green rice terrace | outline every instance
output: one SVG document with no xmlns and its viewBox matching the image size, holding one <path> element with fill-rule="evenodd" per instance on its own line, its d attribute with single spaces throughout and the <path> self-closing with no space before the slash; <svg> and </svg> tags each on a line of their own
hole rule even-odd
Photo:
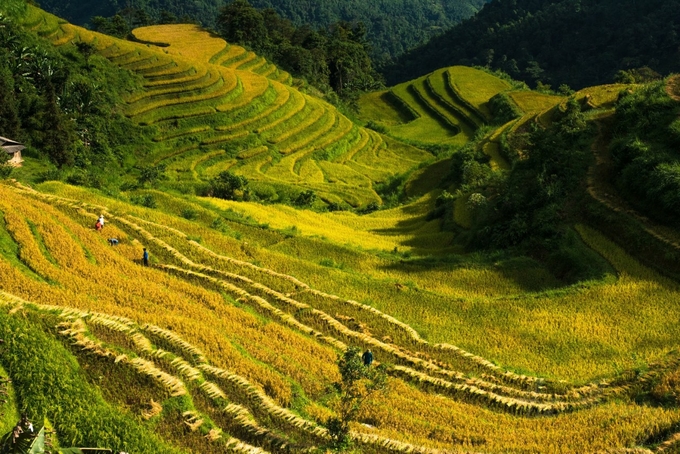
<svg viewBox="0 0 680 454">
<path fill-rule="evenodd" d="M 356 112 L 344 114 L 311 87 L 244 47 L 233 45 L 195 25 L 160 25 L 135 29 L 131 40 L 121 40 L 74 26 L 23 2 L 7 15 L 42 43 L 67 53 L 73 48 L 85 49 L 137 81 L 121 100 L 121 113 L 145 134 L 120 158 L 131 172 L 114 191 L 47 177 L 38 172 L 45 163 L 31 153 L 0 184 L 0 369 L 2 452 L 45 452 L 16 448 L 15 426 L 27 433 L 29 419 L 49 452 L 76 453 L 72 446 L 131 453 L 571 453 L 680 453 L 680 205 L 676 204 L 680 107 L 677 77 L 645 85 L 603 85 L 564 95 L 529 90 L 525 85 L 482 69 L 454 65 L 358 99 Z M 163 175 L 134 185 L 139 169 L 153 169 Z M 359 354 L 370 349 L 374 361 L 365 366 Z"/>
</svg>

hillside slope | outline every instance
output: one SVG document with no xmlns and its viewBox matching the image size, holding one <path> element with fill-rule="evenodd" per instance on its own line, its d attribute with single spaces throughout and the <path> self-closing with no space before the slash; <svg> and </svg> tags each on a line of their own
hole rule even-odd
<svg viewBox="0 0 680 454">
<path fill-rule="evenodd" d="M 141 76 L 143 88 L 126 96 L 125 114 L 137 124 L 152 128 L 153 142 L 135 152 L 136 165 L 165 166 L 170 179 L 166 186 L 199 193 L 207 191 L 207 182 L 225 170 L 245 176 L 254 183 L 250 187 L 254 196 L 267 200 L 293 199 L 301 192 L 310 190 L 327 203 L 361 206 L 382 202 L 374 186 L 431 158 L 429 153 L 389 139 L 354 124 L 333 106 L 318 98 L 301 92 L 290 86 L 290 75 L 253 53 L 239 46 L 229 44 L 194 25 L 171 25 L 142 28 L 133 33 L 148 45 L 115 39 L 65 23 L 31 6 L 24 22 L 31 30 L 50 39 L 56 46 L 70 46 L 77 42 L 90 43 L 104 58 Z"/>
<path fill-rule="evenodd" d="M 505 71 L 514 78 L 533 84 L 540 80 L 556 88 L 563 83 L 575 88 L 612 82 L 617 71 L 647 66 L 663 74 L 680 71 L 680 37 L 679 2 L 658 0 L 645 1 L 585 0 L 581 1 L 565 0 L 514 0 L 510 1 L 495 1 L 488 4 L 477 15 L 400 58 L 386 73 L 389 83 L 396 83 L 411 79 L 443 66 L 456 64 L 488 66 Z"/>
<path fill-rule="evenodd" d="M 24 167 L 0 183 L 0 367 L 0 390 L 7 393 L 0 430 L 10 433 L 16 416 L 24 413 L 39 426 L 50 423 L 61 446 L 97 446 L 133 453 L 326 453 L 332 440 L 329 422 L 343 411 L 338 358 L 351 347 L 370 349 L 387 376 L 387 389 L 367 400 L 350 423 L 348 435 L 355 451 L 368 454 L 553 453 L 676 453 L 680 445 L 680 367 L 677 332 L 680 325 L 680 266 L 676 226 L 657 226 L 621 203 L 616 172 L 606 155 L 628 149 L 634 167 L 652 162 L 663 176 L 677 174 L 678 103 L 675 78 L 663 84 L 591 86 L 569 97 L 543 94 L 476 68 L 446 67 L 359 100 L 360 116 L 375 130 L 359 127 L 323 100 L 293 88 L 288 75 L 246 49 L 229 44 L 190 24 L 136 29 L 134 43 L 90 32 L 31 7 L 13 9 L 12 16 L 71 56 L 76 45 L 125 69 L 135 81 L 119 108 L 147 135 L 129 137 L 135 148 L 123 157 L 134 172 L 124 186 L 102 189 L 31 177 Z M 309 189 L 338 204 L 386 201 L 380 185 L 394 191 L 390 209 L 332 211 L 265 202 Z M 202 189 L 225 169 L 248 178 L 260 202 L 205 197 Z M 157 170 L 169 177 L 155 186 L 138 182 L 144 171 Z M 674 202 L 677 186 L 669 185 L 663 202 Z M 93 227 L 100 215 L 107 219 L 102 231 Z M 45 164 L 27 155 L 27 167 Z M 631 133 L 610 140 L 615 129 Z M 142 260 L 144 249 L 150 253 L 149 267 Z"/>
<path fill-rule="evenodd" d="M 526 272 L 512 276 L 490 264 L 464 269 L 444 265 L 435 273 L 431 269 L 406 286 L 395 286 L 418 270 L 417 262 L 407 265 L 322 239 L 261 229 L 241 220 L 224 220 L 227 236 L 207 226 L 225 210 L 211 204 L 166 195 L 157 210 L 142 209 L 80 189 L 50 182 L 37 191 L 1 185 L 3 217 L 0 298 L 4 303 L 0 325 L 9 348 L 35 353 L 39 348 L 80 364 L 79 379 L 100 391 L 112 408 L 129 416 L 141 427 L 149 427 L 182 452 L 219 452 L 229 446 L 239 452 L 299 452 L 328 439 L 321 424 L 334 409 L 327 386 L 336 378 L 334 352 L 351 344 L 373 349 L 379 361 L 389 366 L 390 391 L 372 402 L 360 418 L 371 426 L 355 425 L 352 437 L 363 452 L 455 453 L 459 449 L 488 452 L 548 452 L 553 445 L 565 452 L 586 452 L 630 446 L 658 431 L 666 433 L 680 422 L 679 410 L 640 406 L 626 397 L 631 386 L 651 390 L 656 378 L 675 371 L 679 359 L 651 343 L 642 351 L 636 336 L 663 338 L 677 325 L 676 286 L 639 265 L 594 230 L 579 228 L 585 241 L 607 257 L 623 276 L 585 291 L 567 291 L 559 297 L 538 293 L 517 299 L 517 284 L 527 280 Z M 21 405 L 34 419 L 45 414 L 54 424 L 60 439 L 70 440 L 88 412 L 60 413 L 71 393 L 69 385 L 50 387 L 50 407 L 44 407 L 45 367 L 14 356 L 1 359 L 12 376 Z M 117 423 L 101 425 L 96 431 L 78 431 L 78 442 L 140 452 L 152 452 Z M 540 368 L 568 383 L 514 373 L 447 343 L 434 343 L 446 339 L 462 341 L 465 346 L 527 369 Z M 615 306 L 636 307 L 636 292 L 646 288 L 648 311 L 618 316 L 616 342 L 610 337 L 609 294 L 619 295 Z M 647 374 L 624 373 L 613 379 L 615 371 L 602 355 L 631 366 L 630 350 L 651 363 Z M 102 212 L 108 219 L 105 236 L 87 227 Z M 151 251 L 152 266 L 146 270 L 137 263 L 143 245 Z M 557 343 L 568 351 L 537 355 L 545 341 Z M 191 206 L 200 215 L 190 222 L 171 213 Z M 583 318 L 562 311 L 577 304 L 583 308 Z M 583 380 L 602 375 L 613 378 L 582 386 Z M 393 221 L 379 214 L 372 221 L 388 227 Z M 121 239 L 117 248 L 106 245 L 107 235 Z M 409 322 L 430 333 L 425 341 Z M 34 382 L 28 389 L 17 373 Z M 527 315 L 527 302 L 539 300 Z M 308 221 L 296 223 L 304 233 Z M 319 253 L 327 258 L 319 266 Z"/>
</svg>

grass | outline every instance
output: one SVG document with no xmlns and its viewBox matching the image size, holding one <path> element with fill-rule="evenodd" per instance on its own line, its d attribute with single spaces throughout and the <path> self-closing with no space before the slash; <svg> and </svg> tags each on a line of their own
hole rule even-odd
<svg viewBox="0 0 680 454">
<path fill-rule="evenodd" d="M 536 113 L 545 111 L 560 103 L 564 98 L 559 96 L 543 94 L 531 91 L 513 91 L 508 93 L 512 100 L 518 105 L 520 109 L 527 113 Z"/>
<path fill-rule="evenodd" d="M 501 92 L 507 91 L 512 88 L 506 81 L 480 70 L 468 67 L 460 66 L 455 66 L 447 69 L 445 73 L 445 78 L 450 88 L 463 100 L 482 114 L 487 120 L 491 118 L 491 113 L 488 108 L 488 102 L 492 97 Z"/>
<path fill-rule="evenodd" d="M 177 55 L 199 63 L 209 63 L 211 58 L 223 49 L 227 45 L 224 40 L 213 35 L 196 25 L 190 24 L 172 24 L 170 25 L 159 25 L 137 28 L 132 33 L 138 40 L 167 44 L 168 46 L 163 48 L 171 55 Z"/>
</svg>

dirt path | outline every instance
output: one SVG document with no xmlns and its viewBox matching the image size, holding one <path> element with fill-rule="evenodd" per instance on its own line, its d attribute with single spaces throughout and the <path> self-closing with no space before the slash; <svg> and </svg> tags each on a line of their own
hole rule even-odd
<svg viewBox="0 0 680 454">
<path fill-rule="evenodd" d="M 612 183 L 615 171 L 608 146 L 610 139 L 607 125 L 612 119 L 612 114 L 597 120 L 598 136 L 591 147 L 596 159 L 595 164 L 589 169 L 587 183 L 588 191 L 592 197 L 602 203 L 610 209 L 616 212 L 623 213 L 636 219 L 644 230 L 655 238 L 680 251 L 680 233 L 668 227 L 658 224 L 641 214 L 629 205 L 627 201 L 620 197 L 617 190 Z M 680 91 L 680 77 L 676 76 L 677 85 L 672 86 Z M 671 85 L 669 80 L 668 91 Z"/>
<path fill-rule="evenodd" d="M 666 91 L 669 96 L 676 101 L 680 102 L 680 75 L 675 75 L 668 80 L 666 87 Z"/>
</svg>

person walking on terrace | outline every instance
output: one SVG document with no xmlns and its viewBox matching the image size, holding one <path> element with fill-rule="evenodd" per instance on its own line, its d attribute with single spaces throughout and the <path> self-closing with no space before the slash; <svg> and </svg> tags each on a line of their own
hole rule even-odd
<svg viewBox="0 0 680 454">
<path fill-rule="evenodd" d="M 149 265 L 149 254 L 146 248 L 144 248 L 143 251 L 143 258 L 142 256 L 143 265 L 148 267 Z"/>
<path fill-rule="evenodd" d="M 371 366 L 371 365 L 373 361 L 373 355 L 370 349 L 368 349 L 363 353 L 362 358 L 364 366 Z"/>
</svg>

